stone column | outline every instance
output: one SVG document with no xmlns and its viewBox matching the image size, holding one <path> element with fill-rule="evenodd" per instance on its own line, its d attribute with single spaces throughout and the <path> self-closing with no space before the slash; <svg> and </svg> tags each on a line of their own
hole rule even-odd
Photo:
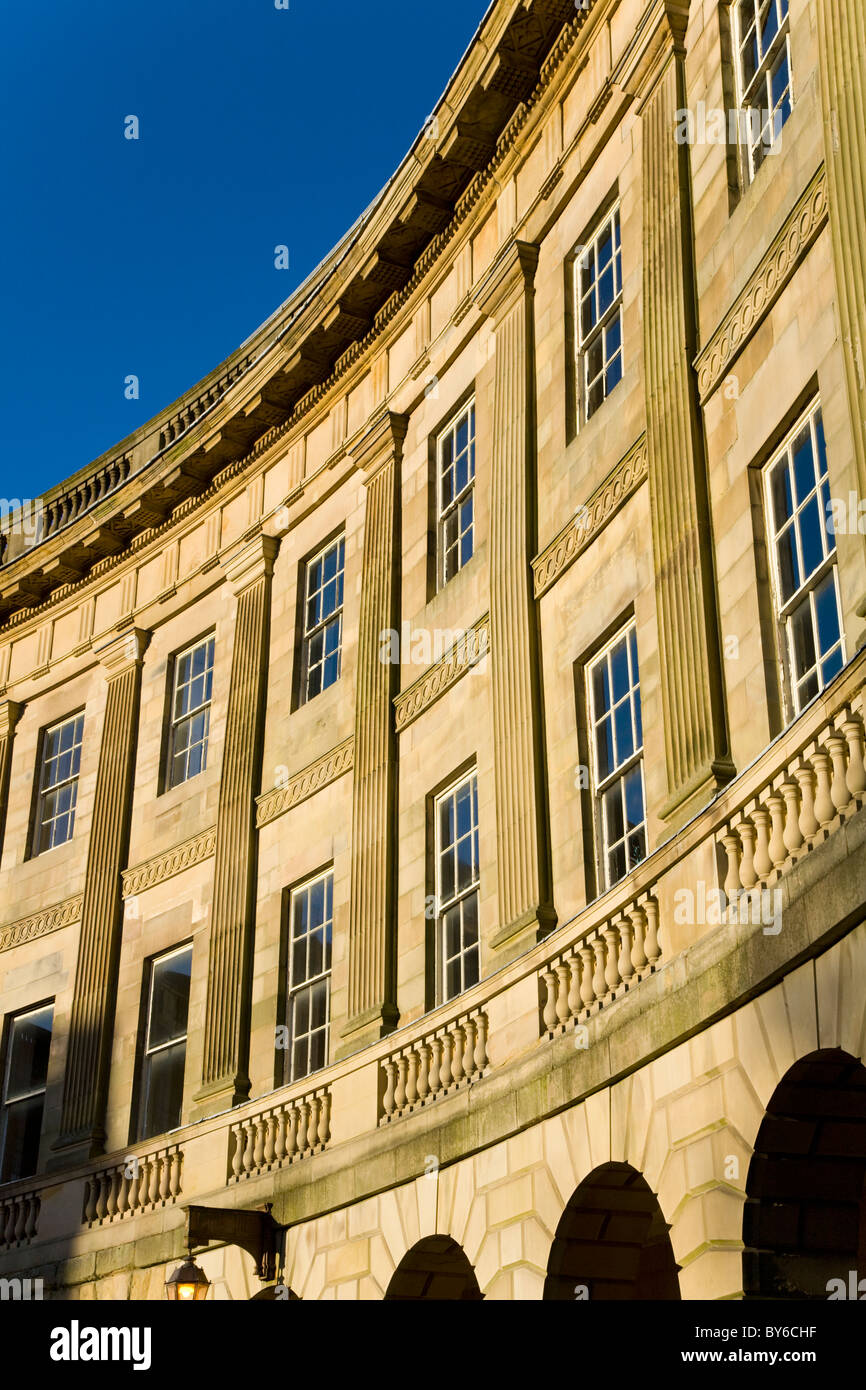
<svg viewBox="0 0 866 1390">
<path fill-rule="evenodd" d="M 697 339 L 688 145 L 676 142 L 677 110 L 685 107 L 684 38 L 688 14 L 688 0 L 664 0 L 659 9 L 660 24 L 651 37 L 631 89 L 640 99 L 643 151 L 643 338 L 650 498 L 659 643 L 659 659 L 668 795 L 660 814 L 674 825 L 682 824 L 734 774 L 728 749 L 705 444 L 694 368 Z"/>
<path fill-rule="evenodd" d="M 196 1096 L 195 1118 L 219 1112 L 248 1098 L 250 1089 L 248 1069 L 256 889 L 257 845 L 254 798 L 260 789 L 267 682 L 272 573 L 279 540 L 260 533 L 220 557 L 225 575 L 237 599 L 234 641 L 218 806 L 201 1087 Z"/>
<path fill-rule="evenodd" d="M 499 923 L 490 943 L 503 961 L 515 956 L 553 928 L 556 918 L 552 902 L 538 618 L 532 587 L 531 561 L 536 551 L 536 440 L 534 315 L 534 278 L 538 257 L 538 246 L 514 240 L 505 246 L 475 291 L 476 302 L 496 328 L 494 403 L 490 434 L 491 477 L 489 539 L 491 686 L 496 810 Z"/>
<path fill-rule="evenodd" d="M 105 670 L 108 683 L 87 858 L 59 1137 L 55 1144 L 51 1168 L 85 1160 L 104 1152 L 106 1109 L 122 923 L 121 871 L 126 865 L 134 784 L 142 663 L 150 634 L 132 627 L 95 650 Z"/>
<path fill-rule="evenodd" d="M 399 1018 L 396 1002 L 396 917 L 397 755 L 393 700 L 399 688 L 399 665 L 381 661 L 382 634 L 400 628 L 400 462 L 408 421 L 405 417 L 383 410 L 352 454 L 367 489 L 356 683 L 348 979 L 348 1018 L 338 1055 L 347 1055 L 393 1030 Z"/>
<path fill-rule="evenodd" d="M 863 234 L 866 198 L 866 21 L 863 0 L 816 0 L 829 208 L 835 271 L 836 293 L 843 344 L 843 354 L 852 427 L 859 498 L 866 499 L 866 257 Z M 866 618 L 866 594 L 858 606 L 858 615 Z"/>
<path fill-rule="evenodd" d="M 9 791 L 14 733 L 24 707 L 10 700 L 3 700 L 0 704 L 0 854 L 2 854 Z"/>
</svg>

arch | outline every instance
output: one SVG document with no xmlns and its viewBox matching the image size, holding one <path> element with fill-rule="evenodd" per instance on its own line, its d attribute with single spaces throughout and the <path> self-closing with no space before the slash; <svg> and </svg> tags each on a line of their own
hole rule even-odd
<svg viewBox="0 0 866 1390">
<path fill-rule="evenodd" d="M 678 1270 L 665 1220 L 655 1194 L 638 1171 L 627 1163 L 607 1163 L 592 1172 L 574 1192 L 560 1220 L 550 1254 L 542 1299 L 574 1301 L 582 1289 L 591 1300 L 680 1299 Z"/>
<path fill-rule="evenodd" d="M 758 1134 L 747 1178 L 743 1228 L 743 1278 L 746 1299 L 827 1298 L 830 1279 L 847 1280 L 852 1269 L 866 1275 L 866 1066 L 842 1049 L 821 1049 L 795 1063 L 779 1083 L 770 1100 Z"/>
<path fill-rule="evenodd" d="M 448 1235 L 436 1235 L 419 1240 L 404 1256 L 393 1275 L 385 1295 L 386 1300 L 417 1300 L 426 1299 L 460 1301 L 480 1301 L 483 1297 L 474 1270 L 461 1246 Z"/>
</svg>

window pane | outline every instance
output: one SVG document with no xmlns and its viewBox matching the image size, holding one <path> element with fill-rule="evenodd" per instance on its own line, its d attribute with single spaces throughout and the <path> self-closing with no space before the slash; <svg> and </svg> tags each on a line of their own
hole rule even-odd
<svg viewBox="0 0 866 1390">
<path fill-rule="evenodd" d="M 621 784 L 618 780 L 604 795 L 604 810 L 608 844 L 612 844 L 624 836 L 624 827 Z"/>
<path fill-rule="evenodd" d="M 186 1045 L 186 1040 L 151 1054 L 148 1061 L 142 1138 L 147 1138 L 178 1127 L 181 1122 Z"/>
<path fill-rule="evenodd" d="M 817 622 L 819 649 L 823 655 L 838 643 L 841 635 L 839 611 L 838 607 L 834 575 L 831 571 L 815 590 L 815 606 Z"/>
<path fill-rule="evenodd" d="M 156 960 L 152 967 L 150 1024 L 148 1038 L 148 1047 L 156 1047 L 186 1034 L 188 1012 L 192 949 L 168 957 Z"/>
<path fill-rule="evenodd" d="M 48 1006 L 43 1009 L 15 1018 L 10 1027 L 7 1077 L 5 1099 L 12 1100 L 29 1094 L 45 1086 L 53 1022 L 53 1006 Z"/>
<path fill-rule="evenodd" d="M 33 1097 L 8 1105 L 5 1114 L 5 1132 L 0 1180 L 4 1183 L 31 1176 L 37 1172 L 44 1106 L 44 1092 Z"/>
<path fill-rule="evenodd" d="M 815 666 L 816 656 L 810 603 L 808 599 L 800 605 L 792 616 L 791 623 L 794 669 L 796 677 L 800 678 Z"/>
</svg>

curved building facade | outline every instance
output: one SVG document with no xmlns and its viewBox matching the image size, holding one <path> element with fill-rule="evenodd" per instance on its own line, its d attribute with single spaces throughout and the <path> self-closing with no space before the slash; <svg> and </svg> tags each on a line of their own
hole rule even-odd
<svg viewBox="0 0 866 1390">
<path fill-rule="evenodd" d="M 42 1278 L 46 1297 L 158 1299 L 189 1238 L 218 1298 L 496 1299 L 822 1297 L 866 1264 L 866 793 L 863 635 L 866 591 L 866 282 L 862 271 L 866 55 L 858 0 L 494 0 L 443 99 L 386 189 L 309 281 L 225 363 L 137 434 L 10 520 L 0 563 L 0 1063 L 0 1278 Z"/>
</svg>

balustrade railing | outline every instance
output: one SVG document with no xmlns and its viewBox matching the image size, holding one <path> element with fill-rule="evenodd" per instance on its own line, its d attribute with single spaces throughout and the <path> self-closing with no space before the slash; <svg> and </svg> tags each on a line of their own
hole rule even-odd
<svg viewBox="0 0 866 1390">
<path fill-rule="evenodd" d="M 36 1236 L 41 1202 L 37 1192 L 15 1194 L 0 1200 L 0 1251 L 7 1251 L 27 1244 Z"/>
<path fill-rule="evenodd" d="M 380 1065 L 380 1125 L 410 1113 L 481 1077 L 488 1066 L 488 1018 L 482 1010 L 476 1009 L 395 1051 Z"/>
<path fill-rule="evenodd" d="M 86 1180 L 83 1207 L 82 1222 L 90 1226 L 105 1224 L 172 1204 L 181 1193 L 183 1153 L 178 1145 L 162 1148 L 146 1156 L 130 1156 L 120 1163 L 95 1173 Z"/>
<path fill-rule="evenodd" d="M 662 956 L 658 904 L 651 892 L 646 892 L 587 929 L 538 972 L 542 989 L 541 1034 L 551 1036 L 566 1029 L 570 1023 L 588 1018 L 631 988 L 656 969 Z"/>
<path fill-rule="evenodd" d="M 297 1099 L 287 1101 L 233 1124 L 229 1139 L 228 1182 L 236 1182 L 278 1168 L 324 1149 L 330 1138 L 331 1094 L 326 1087 Z"/>
</svg>

